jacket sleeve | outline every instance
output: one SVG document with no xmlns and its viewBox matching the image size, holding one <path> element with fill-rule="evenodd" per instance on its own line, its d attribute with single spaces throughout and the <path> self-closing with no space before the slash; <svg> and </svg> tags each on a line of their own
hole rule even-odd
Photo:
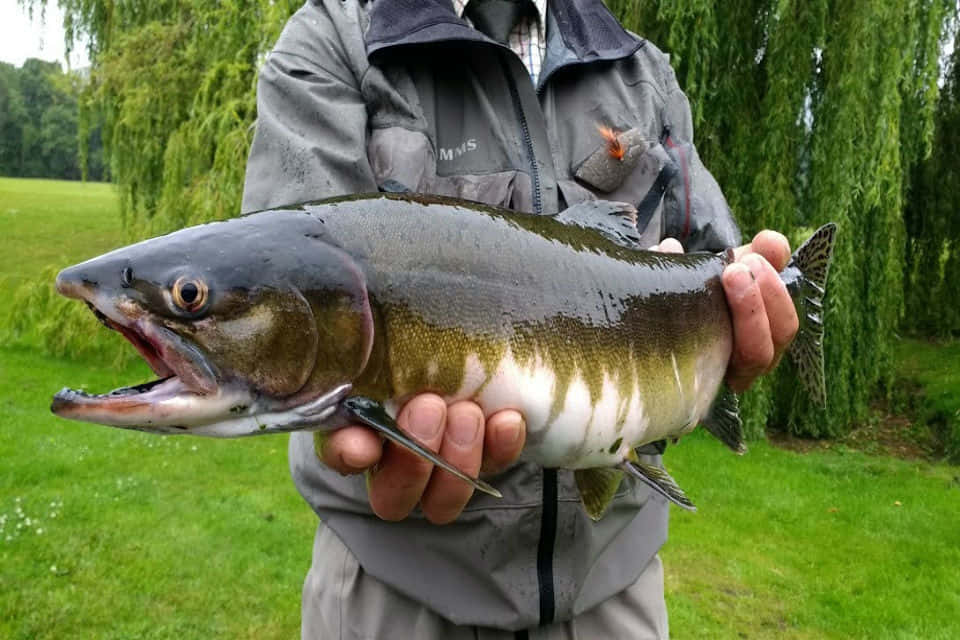
<svg viewBox="0 0 960 640">
<path fill-rule="evenodd" d="M 688 99 L 677 85 L 673 71 L 669 70 L 666 74 L 670 85 L 663 116 L 664 128 L 662 143 L 677 169 L 664 194 L 664 217 L 665 237 L 674 237 L 681 241 L 686 251 L 719 251 L 741 244 L 741 234 L 733 218 L 726 200 L 717 182 L 703 164 L 693 144 L 692 118 Z"/>
<path fill-rule="evenodd" d="M 340 195 L 378 190 L 366 153 L 367 111 L 360 91 L 357 72 L 345 61 L 350 57 L 342 50 L 343 42 L 335 31 L 344 25 L 334 25 L 321 9 L 309 4 L 292 17 L 260 72 L 257 93 L 257 121 L 247 166 L 242 207 L 245 212 Z"/>
</svg>

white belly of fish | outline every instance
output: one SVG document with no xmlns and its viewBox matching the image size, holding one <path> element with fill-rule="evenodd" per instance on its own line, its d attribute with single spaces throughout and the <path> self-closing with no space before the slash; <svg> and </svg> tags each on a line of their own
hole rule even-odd
<svg viewBox="0 0 960 640">
<path fill-rule="evenodd" d="M 698 355 L 695 365 L 685 376 L 672 355 L 664 366 L 673 371 L 662 372 L 659 379 L 669 381 L 650 388 L 641 376 L 632 389 L 626 389 L 609 373 L 605 371 L 600 392 L 594 399 L 583 377 L 576 373 L 561 392 L 554 371 L 537 356 L 521 364 L 508 349 L 495 371 L 486 371 L 477 355 L 466 356 L 464 381 L 458 392 L 447 398 L 448 402 L 469 399 L 477 400 L 487 416 L 504 409 L 516 409 L 525 416 L 528 439 L 521 458 L 545 467 L 575 469 L 612 466 L 624 461 L 633 448 L 668 437 L 677 437 L 692 430 L 708 413 L 722 381 L 730 354 L 731 340 L 718 340 L 709 350 Z M 555 396 L 563 391 L 562 408 L 554 413 Z"/>
</svg>

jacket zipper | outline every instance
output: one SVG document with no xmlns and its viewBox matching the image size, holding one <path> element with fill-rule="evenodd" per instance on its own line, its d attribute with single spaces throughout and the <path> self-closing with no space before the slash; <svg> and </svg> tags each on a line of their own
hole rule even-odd
<svg viewBox="0 0 960 640">
<path fill-rule="evenodd" d="M 540 626 L 550 625 L 554 621 L 555 613 L 555 597 L 553 567 L 553 557 L 557 527 L 558 509 L 558 486 L 556 469 L 543 469 L 543 485 L 541 529 L 537 555 L 537 568 L 540 602 Z"/>
<path fill-rule="evenodd" d="M 541 180 L 532 139 L 525 113 L 523 109 L 515 79 L 509 67 L 509 63 L 501 56 L 501 66 L 507 79 L 510 92 L 519 120 L 522 134 L 530 165 L 532 185 L 533 204 L 534 212 L 538 214 L 543 214 L 541 186 Z"/>
<path fill-rule="evenodd" d="M 555 615 L 555 593 L 553 569 L 553 556 L 556 536 L 558 512 L 557 495 L 557 469 L 543 469 L 543 486 L 541 528 L 537 553 L 537 570 L 540 614 L 539 618 L 540 626 L 546 626 L 553 622 Z M 537 165 L 535 151 L 533 143 L 515 79 L 506 60 L 501 56 L 501 66 L 507 79 L 512 99 L 519 119 L 523 139 L 530 163 L 533 192 L 533 201 L 534 213 L 543 214 L 540 173 Z"/>
</svg>

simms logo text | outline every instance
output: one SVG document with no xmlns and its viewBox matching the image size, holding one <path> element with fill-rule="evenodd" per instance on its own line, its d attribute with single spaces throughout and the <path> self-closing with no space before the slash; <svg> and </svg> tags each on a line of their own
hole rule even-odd
<svg viewBox="0 0 960 640">
<path fill-rule="evenodd" d="M 461 156 L 468 152 L 476 150 L 478 146 L 476 139 L 471 138 L 463 142 L 458 146 L 454 148 L 439 148 L 439 154 L 440 160 L 449 161 Z"/>
</svg>

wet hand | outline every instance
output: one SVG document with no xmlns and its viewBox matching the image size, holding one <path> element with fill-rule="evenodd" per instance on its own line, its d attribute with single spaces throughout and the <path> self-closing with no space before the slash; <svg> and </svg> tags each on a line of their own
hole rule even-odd
<svg viewBox="0 0 960 640">
<path fill-rule="evenodd" d="M 736 261 L 724 270 L 723 283 L 732 317 L 734 338 L 733 350 L 726 380 L 732 391 L 741 392 L 749 388 L 756 378 L 773 370 L 797 333 L 799 324 L 795 308 L 787 290 L 778 274 L 790 260 L 789 241 L 781 234 L 768 229 L 757 234 L 750 243 L 735 249 Z"/>
<path fill-rule="evenodd" d="M 726 382 L 737 393 L 747 390 L 758 377 L 774 369 L 797 332 L 798 320 L 794 306 L 785 286 L 778 275 L 790 259 L 789 243 L 784 235 L 766 229 L 757 234 L 751 243 L 735 249 L 735 262 L 725 269 L 722 279 L 732 317 L 734 344 Z M 669 253 L 683 253 L 682 245 L 672 237 L 649 249 Z"/>
<path fill-rule="evenodd" d="M 449 523 L 457 518 L 471 497 L 473 488 L 401 447 L 384 446 L 380 436 L 366 427 L 352 426 L 335 431 L 326 438 L 321 449 L 321 458 L 326 465 L 344 474 L 368 472 L 368 490 L 371 507 L 378 516 L 386 520 L 403 520 L 419 503 L 426 518 L 436 524 Z M 403 430 L 466 473 L 475 476 L 481 471 L 492 472 L 506 468 L 518 458 L 525 439 L 525 425 L 519 413 L 510 409 L 496 413 L 485 420 L 481 408 L 475 402 L 463 401 L 447 406 L 441 397 L 426 392 L 413 398 L 402 409 L 396 421 Z"/>
</svg>

